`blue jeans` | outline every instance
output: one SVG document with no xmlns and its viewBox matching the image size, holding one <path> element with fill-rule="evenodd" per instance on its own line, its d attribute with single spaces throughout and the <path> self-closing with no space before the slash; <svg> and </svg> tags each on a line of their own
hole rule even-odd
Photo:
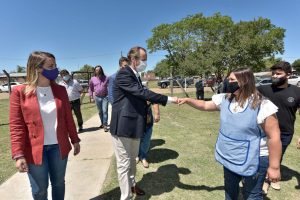
<svg viewBox="0 0 300 200">
<path fill-rule="evenodd" d="M 146 159 L 148 151 L 149 151 L 150 143 L 152 134 L 153 126 L 153 125 L 150 127 L 146 128 L 145 133 L 141 139 L 140 142 L 139 153 L 138 158 L 139 156 L 140 160 Z"/>
<path fill-rule="evenodd" d="M 248 177 L 241 176 L 235 173 L 230 171 L 224 167 L 224 171 L 225 193 L 225 199 L 228 200 L 236 200 L 238 199 L 239 191 L 239 183 L 242 179 L 243 183 L 243 199 L 248 200 L 262 200 L 263 198 L 262 192 L 262 188 L 266 175 L 267 170 L 269 163 L 269 161 L 268 156 L 261 156 L 259 162 L 259 168 L 256 174 L 252 176 Z"/>
<path fill-rule="evenodd" d="M 281 161 L 279 162 L 282 162 L 283 158 L 284 155 L 287 148 L 291 142 L 293 137 L 293 134 L 290 134 L 285 132 L 281 132 L 281 136 L 280 134 L 282 145 L 282 150 Z"/>
<path fill-rule="evenodd" d="M 32 195 L 35 200 L 47 200 L 47 193 L 49 177 L 50 175 L 50 180 L 52 187 L 52 200 L 63 200 L 65 192 L 65 174 L 67 163 L 67 158 L 62 160 L 61 157 L 59 147 L 57 143 L 53 145 L 45 145 L 43 151 L 43 156 L 42 165 L 29 164 L 29 170 L 28 174 L 32 190 Z"/>
<path fill-rule="evenodd" d="M 97 106 L 97 108 L 99 112 L 99 116 L 101 121 L 101 125 L 107 126 L 108 125 L 107 120 L 108 122 L 108 98 L 107 96 L 103 97 L 95 96 L 95 102 Z"/>
</svg>

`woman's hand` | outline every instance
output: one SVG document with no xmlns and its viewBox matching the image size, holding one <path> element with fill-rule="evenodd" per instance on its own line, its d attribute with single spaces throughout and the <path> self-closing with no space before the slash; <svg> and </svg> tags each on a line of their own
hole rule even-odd
<svg viewBox="0 0 300 200">
<path fill-rule="evenodd" d="M 268 180 L 272 182 L 276 182 L 280 181 L 281 177 L 280 172 L 280 168 L 275 168 L 269 167 L 267 171 L 267 172 L 266 176 Z"/>
<path fill-rule="evenodd" d="M 160 121 L 160 114 L 155 114 L 154 117 L 154 122 L 156 123 Z"/>
<path fill-rule="evenodd" d="M 73 144 L 74 150 L 74 156 L 78 155 L 80 152 L 80 144 L 79 143 L 75 143 Z"/>
<path fill-rule="evenodd" d="M 24 157 L 21 157 L 16 159 L 16 163 L 15 165 L 19 172 L 23 173 L 24 172 L 28 172 L 28 166 L 26 161 Z"/>
</svg>

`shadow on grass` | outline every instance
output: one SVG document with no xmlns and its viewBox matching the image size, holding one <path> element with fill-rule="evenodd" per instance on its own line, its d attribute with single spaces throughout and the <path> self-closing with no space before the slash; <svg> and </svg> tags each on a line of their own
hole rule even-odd
<svg viewBox="0 0 300 200">
<path fill-rule="evenodd" d="M 153 196 L 158 196 L 164 193 L 168 193 L 175 189 L 176 187 L 185 190 L 205 190 L 209 192 L 216 190 L 224 190 L 224 186 L 211 187 L 204 185 L 192 185 L 186 184 L 181 182 L 179 174 L 189 175 L 192 172 L 186 168 L 179 168 L 174 164 L 169 164 L 159 167 L 156 172 L 151 172 L 144 174 L 141 180 L 136 184 L 140 187 L 145 190 L 146 194 L 143 196 L 136 196 L 135 200 L 136 199 L 149 199 Z M 103 194 L 91 199 L 94 200 L 116 200 L 120 198 L 120 188 L 114 188 L 114 189 L 104 194 Z"/>
<path fill-rule="evenodd" d="M 10 125 L 8 124 L 10 123 L 3 123 L 5 124 L 0 124 L 0 126 Z"/>
<path fill-rule="evenodd" d="M 98 127 L 88 127 L 90 128 L 85 128 L 79 133 L 82 134 L 88 132 L 97 131 L 95 130 L 100 130 L 100 128 Z"/>
<path fill-rule="evenodd" d="M 165 144 L 165 140 L 161 139 L 152 139 L 150 145 L 150 149 L 152 149 L 157 146 L 161 146 L 161 145 Z"/>
<path fill-rule="evenodd" d="M 160 148 L 156 149 L 151 149 L 148 153 L 147 159 L 149 163 L 158 163 L 163 162 L 170 159 L 176 159 L 179 155 L 176 151 L 169 149 Z"/>
<path fill-rule="evenodd" d="M 106 193 L 100 195 L 96 197 L 89 199 L 92 200 L 119 200 L 121 195 L 120 188 L 118 187 L 116 188 L 115 188 L 112 190 Z"/>
<path fill-rule="evenodd" d="M 282 165 L 281 166 L 281 174 L 282 172 L 281 177 L 282 175 L 281 180 L 282 181 L 288 181 L 292 179 L 294 176 L 297 179 L 298 185 L 295 186 L 295 189 L 300 189 L 300 173 L 294 170 L 289 168 L 289 167 Z"/>
<path fill-rule="evenodd" d="M 211 187 L 204 185 L 191 185 L 183 183 L 180 180 L 180 174 L 187 175 L 191 173 L 191 171 L 187 168 L 179 168 L 174 164 L 170 164 L 159 167 L 156 172 L 150 172 L 146 174 L 143 175 L 142 179 L 138 182 L 138 186 L 139 186 L 145 190 L 146 194 L 145 196 L 139 196 L 135 199 L 149 199 L 153 196 L 158 196 L 163 194 L 164 193 L 168 193 L 175 189 L 175 187 L 185 190 L 207 190 L 205 191 L 223 190 L 224 188 L 223 186 Z"/>
<path fill-rule="evenodd" d="M 150 149 L 147 155 L 147 159 L 149 162 L 150 163 L 158 163 L 163 162 L 170 159 L 175 159 L 179 156 L 178 152 L 175 151 L 170 149 L 161 148 L 153 149 L 154 147 L 163 145 L 164 143 L 165 145 L 165 140 L 159 139 L 152 139 L 150 145 Z"/>
</svg>

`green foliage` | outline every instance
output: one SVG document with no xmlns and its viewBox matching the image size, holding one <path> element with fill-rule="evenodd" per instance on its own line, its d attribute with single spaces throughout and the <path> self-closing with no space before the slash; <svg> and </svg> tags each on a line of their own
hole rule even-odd
<svg viewBox="0 0 300 200">
<path fill-rule="evenodd" d="M 300 72 L 300 59 L 295 60 L 292 64 L 292 67 L 298 72 Z"/>
<path fill-rule="evenodd" d="M 22 66 L 18 65 L 17 64 L 16 71 L 18 73 L 22 73 L 26 72 L 26 68 Z"/>
<path fill-rule="evenodd" d="M 162 60 L 158 63 L 157 64 L 154 70 L 154 72 L 156 75 L 157 76 L 163 78 L 169 77 L 170 75 L 170 65 L 167 59 L 164 59 Z"/>
<path fill-rule="evenodd" d="M 279 58 L 271 57 L 269 58 L 265 58 L 264 60 L 264 64 L 266 68 L 265 69 L 265 70 L 269 70 L 273 65 L 283 60 L 281 59 L 283 58 Z"/>
<path fill-rule="evenodd" d="M 225 71 L 241 66 L 246 66 L 250 67 L 255 71 L 259 71 L 266 68 L 264 60 L 267 57 L 274 57 L 274 54 L 283 53 L 284 49 L 283 40 L 285 30 L 272 24 L 269 19 L 260 18 L 249 21 L 241 21 L 236 23 L 228 16 L 223 16 L 219 13 L 209 17 L 205 17 L 202 13 L 192 15 L 172 24 L 162 24 L 152 29 L 152 37 L 147 40 L 148 47 L 150 53 L 158 51 L 166 51 L 167 53 L 164 63 L 169 63 L 165 70 L 162 70 L 163 65 L 157 65 L 158 69 L 154 71 L 168 71 L 168 66 L 174 66 L 174 73 L 178 72 L 182 75 L 196 75 L 206 73 L 209 71 L 214 73 L 218 76 L 222 76 Z"/>
<path fill-rule="evenodd" d="M 76 75 L 78 79 L 82 79 L 89 80 L 89 79 L 92 75 L 94 71 L 94 67 L 90 65 L 86 64 L 78 70 L 80 71 L 78 72 L 82 72 L 80 73 L 79 73 Z"/>
</svg>

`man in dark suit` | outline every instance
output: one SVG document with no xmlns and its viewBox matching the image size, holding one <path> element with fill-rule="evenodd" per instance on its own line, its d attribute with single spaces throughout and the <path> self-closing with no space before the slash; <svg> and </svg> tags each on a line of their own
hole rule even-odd
<svg viewBox="0 0 300 200">
<path fill-rule="evenodd" d="M 117 163 L 117 168 L 119 183 L 121 191 L 121 200 L 127 200 L 132 198 L 132 193 L 139 195 L 145 195 L 144 191 L 137 187 L 135 182 L 136 164 L 135 159 L 138 155 L 140 140 L 145 131 L 147 110 L 147 101 L 153 103 L 165 105 L 169 102 L 177 103 L 177 97 L 169 97 L 155 93 L 147 89 L 144 89 L 138 72 L 144 71 L 147 65 L 146 63 L 147 59 L 147 54 L 145 49 L 141 47 L 134 47 L 129 50 L 128 57 L 129 65 L 122 69 L 117 73 L 113 88 L 113 93 L 114 101 L 112 105 L 112 115 L 110 125 L 110 131 L 112 135 L 113 142 Z"/>
</svg>

